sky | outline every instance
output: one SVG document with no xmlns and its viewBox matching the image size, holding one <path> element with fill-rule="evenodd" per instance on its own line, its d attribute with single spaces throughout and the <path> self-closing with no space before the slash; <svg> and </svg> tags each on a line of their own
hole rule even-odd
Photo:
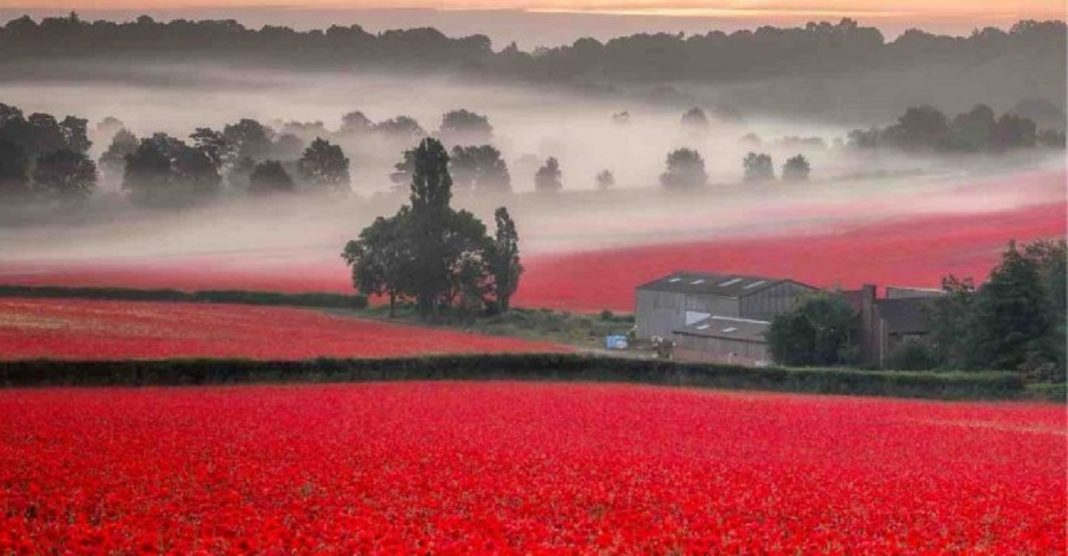
<svg viewBox="0 0 1068 556">
<path fill-rule="evenodd" d="M 88 19 L 131 19 L 144 12 L 158 19 L 186 18 L 191 19 L 232 18 L 254 27 L 270 24 L 304 29 L 358 23 L 370 31 L 432 25 L 451 35 L 488 34 L 499 48 L 514 40 L 523 48 L 567 44 L 584 35 L 602 39 L 639 32 L 671 32 L 702 33 L 712 29 L 728 31 L 762 25 L 797 25 L 813 20 L 835 21 L 845 16 L 857 19 L 862 24 L 881 28 L 890 38 L 910 28 L 920 28 L 934 32 L 963 35 L 985 26 L 1008 27 L 1020 19 L 1066 19 L 1066 0 L 605 0 L 166 0 L 0 0 L 0 21 L 26 13 L 40 17 L 75 10 Z"/>
</svg>

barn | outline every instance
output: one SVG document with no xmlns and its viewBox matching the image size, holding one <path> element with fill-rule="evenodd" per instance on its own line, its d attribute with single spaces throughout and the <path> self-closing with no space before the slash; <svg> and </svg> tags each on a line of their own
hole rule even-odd
<svg viewBox="0 0 1068 556">
<path fill-rule="evenodd" d="M 674 355 L 677 359 L 688 361 L 711 362 L 764 366 L 771 362 L 766 336 L 770 323 L 766 321 L 716 316 L 711 316 L 676 330 L 674 336 L 676 343 Z"/>
<path fill-rule="evenodd" d="M 789 309 L 799 297 L 818 290 L 813 287 L 792 280 L 730 274 L 677 272 L 638 286 L 636 293 L 636 336 L 642 340 L 657 336 L 672 338 L 677 330 L 694 330 L 687 328 L 713 316 L 758 321 L 769 321 L 775 316 Z"/>
</svg>

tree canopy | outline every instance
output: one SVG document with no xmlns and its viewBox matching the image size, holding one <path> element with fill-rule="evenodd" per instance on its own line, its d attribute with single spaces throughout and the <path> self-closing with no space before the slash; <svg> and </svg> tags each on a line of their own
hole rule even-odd
<svg viewBox="0 0 1068 556">
<path fill-rule="evenodd" d="M 660 183 L 668 189 L 681 190 L 698 188 L 707 184 L 708 178 L 703 157 L 695 150 L 683 148 L 669 152 L 666 161 L 666 171 L 660 175 Z"/>
</svg>

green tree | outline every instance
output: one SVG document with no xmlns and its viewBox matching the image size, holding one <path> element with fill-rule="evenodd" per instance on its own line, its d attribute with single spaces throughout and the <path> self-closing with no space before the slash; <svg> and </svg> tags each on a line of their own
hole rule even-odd
<svg viewBox="0 0 1068 556">
<path fill-rule="evenodd" d="M 443 297 L 449 290 L 449 254 L 446 235 L 450 223 L 451 211 L 450 207 L 452 180 L 448 170 L 449 156 L 440 142 L 432 138 L 422 140 L 414 152 L 414 169 L 410 188 L 411 224 L 413 235 L 413 254 L 415 261 L 415 272 L 412 285 L 420 313 L 424 316 L 436 314 Z"/>
<path fill-rule="evenodd" d="M 493 275 L 494 291 L 498 307 L 503 312 L 507 312 L 510 308 L 510 299 L 517 289 L 520 277 L 524 269 L 520 260 L 518 243 L 519 239 L 515 224 L 505 207 L 501 207 L 496 210 L 494 215 L 495 219 L 496 231 L 489 257 L 489 263 L 490 271 Z"/>
<path fill-rule="evenodd" d="M 855 362 L 859 351 L 859 317 L 851 304 L 840 295 L 832 293 L 817 293 L 803 298 L 791 309 L 775 317 L 771 323 L 767 337 L 769 348 L 774 359 L 781 364 L 792 366 L 827 366 L 851 364 Z"/>
<path fill-rule="evenodd" d="M 696 150 L 681 148 L 669 153 L 666 160 L 666 171 L 660 175 L 660 182 L 665 188 L 677 190 L 685 190 L 698 188 L 707 184 L 708 178 L 703 158 Z"/>
<path fill-rule="evenodd" d="M 300 177 L 306 183 L 321 189 L 336 191 L 348 191 L 350 187 L 350 161 L 345 156 L 340 146 L 334 145 L 321 138 L 316 138 L 304 152 L 297 164 Z"/>
<path fill-rule="evenodd" d="M 88 197 L 96 186 L 97 178 L 96 165 L 84 154 L 64 149 L 46 154 L 38 158 L 33 174 L 33 181 L 35 188 L 53 196 L 69 200 L 82 199 Z"/>
<path fill-rule="evenodd" d="M 390 218 L 379 217 L 372 224 L 361 231 L 358 239 L 348 242 L 341 256 L 351 268 L 353 287 L 365 296 L 387 296 L 389 300 L 389 314 L 391 318 L 395 316 L 395 308 L 398 300 L 404 298 L 411 287 L 412 266 L 411 239 L 408 234 L 408 225 L 410 221 L 410 211 L 408 207 L 403 207 L 397 214 Z"/>
<path fill-rule="evenodd" d="M 924 315 L 929 327 L 928 338 L 938 364 L 943 367 L 954 369 L 961 369 L 967 367 L 974 340 L 974 307 L 978 293 L 972 279 L 963 279 L 950 275 L 942 279 L 943 296 L 931 299 L 924 307 Z"/>
<path fill-rule="evenodd" d="M 476 188 L 481 191 L 506 192 L 511 191 L 510 175 L 507 166 L 498 150 L 489 144 L 479 146 L 457 146 L 452 149 L 450 160 L 450 170 L 456 186 L 466 188 Z"/>
<path fill-rule="evenodd" d="M 185 205 L 204 200 L 218 192 L 221 181 L 221 177 L 213 161 L 203 151 L 189 146 L 182 141 L 161 133 L 142 139 L 134 152 L 127 156 L 122 189 L 129 192 L 132 201 L 146 206 L 159 207 Z"/>
<path fill-rule="evenodd" d="M 970 349 L 970 366 L 974 368 L 985 367 L 996 369 L 1018 369 L 1028 358 L 1029 352 L 1041 349 L 1041 341 L 1049 336 L 1052 328 L 1049 306 L 1049 298 L 1044 289 L 1042 275 L 1035 261 L 1024 256 L 1016 247 L 1015 243 L 1010 243 L 1008 250 L 1004 253 L 1001 263 L 992 271 L 989 281 L 983 286 L 975 303 L 975 340 Z"/>
<path fill-rule="evenodd" d="M 256 165 L 249 177 L 249 192 L 264 194 L 284 192 L 291 192 L 295 190 L 295 184 L 291 177 L 279 161 L 275 160 L 267 160 Z"/>
</svg>

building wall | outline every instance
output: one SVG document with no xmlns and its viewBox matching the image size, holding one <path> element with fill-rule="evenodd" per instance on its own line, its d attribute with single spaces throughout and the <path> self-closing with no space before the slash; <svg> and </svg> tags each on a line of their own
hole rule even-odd
<svg viewBox="0 0 1068 556">
<path fill-rule="evenodd" d="M 787 311 L 794 305 L 798 298 L 815 290 L 793 282 L 784 282 L 740 299 L 740 317 L 761 320 L 770 320 L 774 317 Z"/>
<path fill-rule="evenodd" d="M 739 300 L 732 298 L 713 296 L 695 296 L 679 293 L 639 290 L 636 294 L 636 333 L 638 338 L 647 339 L 655 335 L 671 337 L 674 330 L 686 325 L 686 312 L 703 313 L 711 315 L 734 317 L 739 316 Z"/>
<path fill-rule="evenodd" d="M 771 361 L 767 344 L 721 338 L 713 338 L 682 334 L 676 334 L 676 346 L 674 352 L 674 358 L 681 361 L 727 363 L 732 364 L 755 365 L 768 365 Z"/>
</svg>

